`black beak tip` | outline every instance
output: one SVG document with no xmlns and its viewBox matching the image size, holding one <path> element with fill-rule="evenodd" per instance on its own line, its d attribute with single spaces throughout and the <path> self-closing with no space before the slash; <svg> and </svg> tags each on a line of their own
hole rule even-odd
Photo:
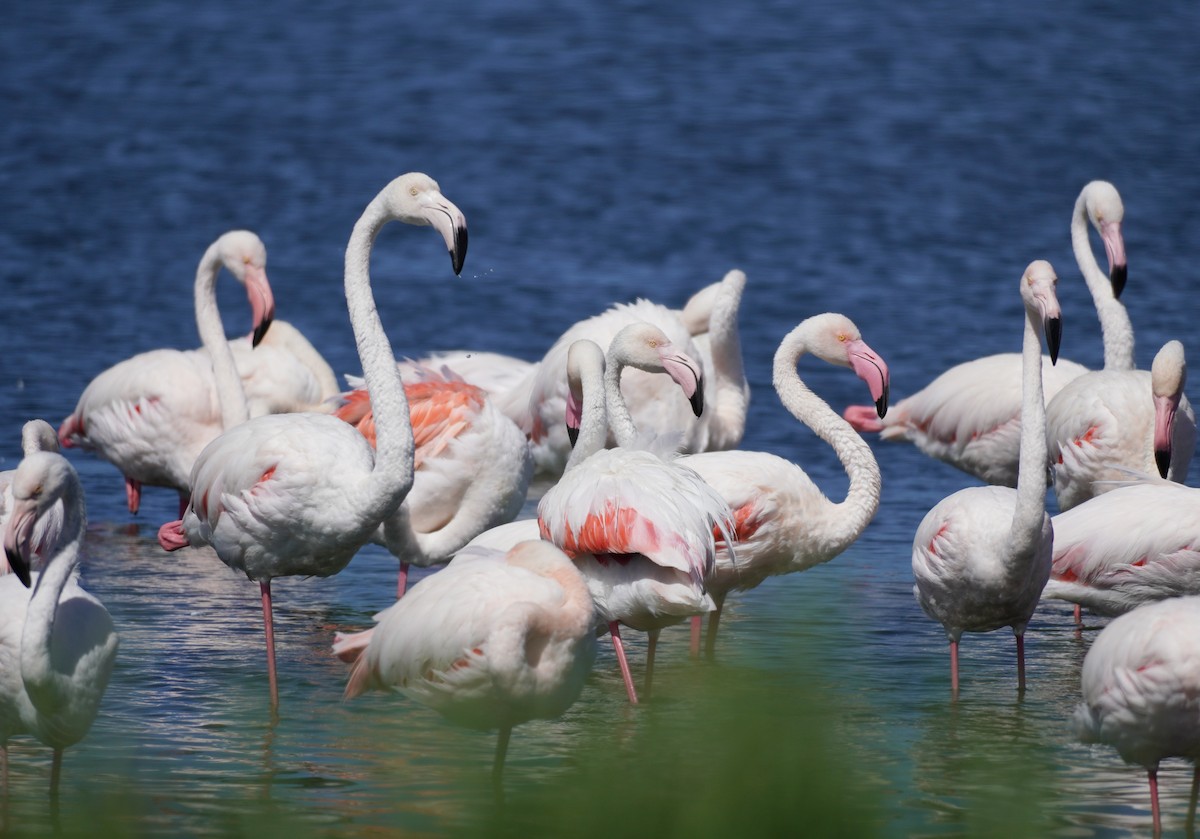
<svg viewBox="0 0 1200 839">
<path fill-rule="evenodd" d="M 274 318 L 268 317 L 262 320 L 255 328 L 252 335 L 252 347 L 257 347 L 268 332 L 270 326 Z"/>
<path fill-rule="evenodd" d="M 1046 324 L 1046 336 L 1048 351 L 1053 365 L 1056 364 L 1060 349 L 1062 329 L 1061 318 L 1050 318 Z"/>
<path fill-rule="evenodd" d="M 17 578 L 26 588 L 30 587 L 31 581 L 29 568 L 22 557 L 15 551 L 6 549 L 5 553 L 10 567 Z"/>
<path fill-rule="evenodd" d="M 704 407 L 704 399 L 703 388 L 698 384 L 696 390 L 689 400 L 691 407 L 695 416 L 699 417 L 702 415 Z"/>
<path fill-rule="evenodd" d="M 466 227 L 459 227 L 455 229 L 454 240 L 454 246 L 450 253 L 453 268 L 455 275 L 460 275 L 464 264 L 468 245 L 468 236 Z"/>
<path fill-rule="evenodd" d="M 1124 289 L 1127 279 L 1127 264 L 1120 264 L 1112 267 L 1110 274 L 1110 282 L 1113 292 L 1114 298 L 1119 298 Z"/>
<path fill-rule="evenodd" d="M 888 405 L 888 398 L 889 394 L 886 388 L 878 400 L 876 400 L 875 405 L 878 417 L 882 419 L 886 416 Z"/>
<path fill-rule="evenodd" d="M 579 435 L 579 430 L 577 427 L 570 425 L 566 425 L 567 433 L 570 444 L 572 448 L 575 446 Z"/>
<path fill-rule="evenodd" d="M 1155 450 L 1155 461 L 1161 478 L 1167 478 L 1171 459 L 1171 452 L 1168 450 Z"/>
</svg>

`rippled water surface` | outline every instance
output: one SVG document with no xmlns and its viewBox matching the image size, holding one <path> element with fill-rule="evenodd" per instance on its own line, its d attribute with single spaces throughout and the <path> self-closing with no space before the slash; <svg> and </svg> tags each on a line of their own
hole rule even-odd
<svg viewBox="0 0 1200 839">
<path fill-rule="evenodd" d="M 15 464 L 21 423 L 37 415 L 59 423 L 94 374 L 138 350 L 196 345 L 190 285 L 202 249 L 224 229 L 251 227 L 267 242 L 279 316 L 299 326 L 339 372 L 359 372 L 340 287 L 344 242 L 363 205 L 393 176 L 416 168 L 431 173 L 469 218 L 471 248 L 460 280 L 428 235 L 387 228 L 372 263 L 379 308 L 399 356 L 464 345 L 536 358 L 569 323 L 640 294 L 674 306 L 736 265 L 750 277 L 740 324 L 753 397 L 744 445 L 796 459 L 832 497 L 846 490 L 836 458 L 782 409 L 770 388 L 770 359 L 779 338 L 806 316 L 831 309 L 849 314 L 891 366 L 894 399 L 913 392 L 952 362 L 1019 347 L 1022 322 L 1015 281 L 1030 259 L 1047 258 L 1059 269 L 1067 357 L 1100 366 L 1099 327 L 1071 253 L 1067 222 L 1079 187 L 1092 178 L 1112 179 L 1125 197 L 1130 309 L 1143 368 L 1160 344 L 1194 329 L 1200 12 L 1194 4 L 1062 3 L 660 3 L 320 4 L 307 8 L 268 0 L 255 4 L 36 4 L 9 11 L 0 33 L 0 284 L 0 469 Z M 37 834 L 64 829 L 168 835 L 235 832 L 452 834 L 464 831 L 687 835 L 810 830 L 811 834 L 1127 836 L 1149 831 L 1145 777 L 1108 750 L 1074 744 L 1068 726 L 1083 656 L 1101 621 L 1076 634 L 1066 607 L 1042 606 L 1027 635 L 1030 691 L 1017 701 L 1011 634 L 965 637 L 962 699 L 950 704 L 946 639 L 911 598 L 911 535 L 928 508 L 970 480 L 901 446 L 874 445 L 885 478 L 881 511 L 857 545 L 829 564 L 730 599 L 717 665 L 690 663 L 683 629 L 665 632 L 654 701 L 630 710 L 607 649 L 577 704 L 562 719 L 518 728 L 509 754 L 507 807 L 497 810 L 487 783 L 494 736 L 457 729 L 398 695 L 340 701 L 346 669 L 327 652 L 334 630 L 364 627 L 394 589 L 395 560 L 371 547 L 337 577 L 275 583 L 282 717 L 269 717 L 257 589 L 203 550 L 162 554 L 153 533 L 176 513 L 172 492 L 147 490 L 141 514 L 130 519 L 115 469 L 75 450 L 92 521 L 84 584 L 107 604 L 122 637 L 118 665 L 94 730 L 66 756 L 58 815 L 47 802 L 49 754 L 30 740 L 13 744 L 8 829 Z M 863 400 L 862 383 L 842 371 L 807 362 L 800 373 L 835 408 Z M 1165 824 L 1182 831 L 1191 768 L 1168 761 L 1162 773 Z M 231 333 L 245 329 L 244 301 L 228 286 L 220 297 Z"/>
</svg>

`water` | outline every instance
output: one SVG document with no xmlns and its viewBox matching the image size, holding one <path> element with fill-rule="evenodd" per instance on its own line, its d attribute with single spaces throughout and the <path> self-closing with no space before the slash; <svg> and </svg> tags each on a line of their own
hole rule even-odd
<svg viewBox="0 0 1200 839">
<path fill-rule="evenodd" d="M 1124 297 L 1138 333 L 1138 365 L 1193 323 L 1191 222 L 1200 192 L 1194 153 L 1200 73 L 1195 5 L 1176 2 L 1145 11 L 1123 3 L 640 3 L 349 4 L 306 9 L 266 0 L 249 12 L 237 4 L 83 4 L 12 9 L 0 34 L 4 119 L 0 125 L 0 388 L 0 469 L 14 465 L 21 422 L 36 415 L 58 423 L 96 372 L 138 350 L 196 344 L 189 285 L 203 247 L 229 227 L 252 227 L 267 243 L 279 315 L 300 327 L 340 373 L 359 371 L 340 290 L 341 257 L 352 222 L 381 185 L 408 169 L 430 172 L 467 215 L 472 241 L 463 278 L 450 279 L 443 252 L 424 236 L 385 230 L 372 265 L 381 313 L 399 356 L 466 345 L 536 358 L 571 321 L 642 294 L 675 306 L 735 265 L 750 276 L 741 322 L 746 364 L 754 392 L 744 445 L 797 459 L 832 497 L 846 488 L 835 457 L 782 410 L 769 385 L 769 362 L 777 341 L 805 316 L 830 309 L 849 314 L 892 367 L 894 399 L 914 391 L 951 363 L 1020 346 L 1019 272 L 1034 257 L 1058 267 L 1068 358 L 1101 365 L 1099 329 L 1069 249 L 1068 218 L 1078 189 L 1093 177 L 1112 179 L 1124 196 L 1131 281 Z M 446 834 L 472 828 L 546 833 L 625 830 L 716 833 L 736 825 L 882 835 L 1030 834 L 1072 836 L 1143 835 L 1150 824 L 1144 776 L 1108 750 L 1074 744 L 1067 726 L 1084 652 L 1100 621 L 1076 637 L 1065 607 L 1042 606 L 1028 632 L 1030 691 L 1016 702 L 1010 634 L 966 637 L 961 702 L 949 704 L 945 637 L 911 599 L 910 539 L 924 511 L 969 479 L 902 446 L 875 446 L 886 481 L 880 513 L 856 546 L 830 564 L 731 599 L 715 668 L 687 662 L 682 631 L 665 633 L 656 701 L 631 712 L 605 653 L 579 703 L 560 721 L 521 728 L 510 751 L 508 811 L 494 814 L 485 781 L 493 738 L 457 729 L 395 695 L 340 702 L 345 668 L 326 652 L 334 629 L 362 627 L 388 600 L 395 562 L 368 548 L 337 578 L 276 582 L 282 720 L 268 719 L 256 588 L 201 551 L 163 555 L 153 530 L 175 514 L 172 493 L 147 490 L 141 514 L 131 523 L 115 469 L 75 451 L 92 521 L 85 584 L 109 605 L 123 642 L 100 720 L 65 760 L 60 818 L 66 829 L 169 835 L 258 831 Z M 36 834 L 51 830 L 45 749 L 13 745 L 12 827 Z M 811 362 L 801 374 L 834 407 L 864 401 L 861 381 Z M 1179 831 L 1185 819 L 1188 767 L 1168 761 L 1161 775 L 1166 826 Z M 227 286 L 220 297 L 231 333 L 245 330 L 244 302 Z"/>
</svg>

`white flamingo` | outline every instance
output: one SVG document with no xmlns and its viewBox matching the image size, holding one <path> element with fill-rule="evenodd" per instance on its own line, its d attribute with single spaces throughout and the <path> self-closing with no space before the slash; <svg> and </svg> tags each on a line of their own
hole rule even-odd
<svg viewBox="0 0 1200 839">
<path fill-rule="evenodd" d="M 32 541 L 36 555 L 42 559 L 56 551 L 63 532 L 63 514 L 62 505 L 60 502 L 39 519 Z M 59 452 L 58 440 L 53 427 L 43 420 L 36 419 L 25 422 L 22 429 L 22 456 L 27 457 L 35 452 Z M 13 508 L 12 482 L 16 469 L 0 472 L 0 537 L 4 532 Z M 6 558 L 0 555 L 0 576 L 10 571 Z"/>
<path fill-rule="evenodd" d="M 925 515 L 914 537 L 912 564 L 915 579 L 914 594 L 927 615 L 942 624 L 950 641 L 952 696 L 958 693 L 958 645 L 962 632 L 988 632 L 1009 625 L 1016 636 L 1019 690 L 1025 687 L 1023 635 L 1051 570 L 1052 524 L 1045 510 L 1046 451 L 1039 330 L 1044 328 L 1051 359 L 1057 357 L 1061 332 L 1060 309 L 1056 294 L 1057 277 L 1048 261 L 1031 262 L 1021 277 L 1020 289 L 1026 315 L 1023 350 L 1024 372 L 1020 460 L 1017 487 L 978 486 L 962 489 L 939 502 Z"/>
<path fill-rule="evenodd" d="M 1183 391 L 1186 380 L 1186 362 L 1182 343 L 1169 340 L 1156 355 L 1151 370 L 1094 371 L 1071 382 L 1048 403 L 1046 411 L 1048 455 L 1054 467 L 1054 486 L 1060 510 L 1066 511 L 1104 492 L 1128 476 L 1128 471 L 1153 472 L 1179 483 L 1185 479 L 1196 444 L 1195 414 Z"/>
<path fill-rule="evenodd" d="M 1076 734 L 1084 742 L 1112 745 L 1126 762 L 1147 768 L 1154 836 L 1161 835 L 1157 772 L 1160 760 L 1177 756 L 1196 762 L 1200 752 L 1200 597 L 1182 597 L 1143 606 L 1113 620 L 1096 638 L 1082 663 L 1081 682 L 1083 701 L 1073 716 Z M 1193 798 L 1200 781 L 1200 768 L 1193 782 Z"/>
<path fill-rule="evenodd" d="M 355 662 L 345 692 L 348 699 L 373 688 L 394 689 L 469 728 L 500 729 L 492 775 L 499 782 L 512 727 L 530 719 L 558 717 L 577 700 L 596 654 L 595 611 L 583 577 L 564 553 L 545 541 L 523 541 L 506 552 L 477 547 L 461 552 L 445 569 L 416 583 L 408 595 L 375 616 L 376 626 L 362 633 L 337 637 L 333 649 L 343 660 Z"/>
<path fill-rule="evenodd" d="M 566 356 L 573 341 L 588 338 L 606 351 L 615 333 L 631 323 L 650 322 L 662 330 L 675 347 L 704 363 L 706 387 L 698 399 L 682 400 L 662 378 L 633 371 L 623 379 L 622 388 L 638 428 L 651 434 L 682 433 L 681 449 L 692 452 L 733 448 L 742 440 L 750 389 L 744 375 L 737 319 L 746 278 L 744 273 L 735 269 L 726 275 L 712 301 L 708 332 L 709 355 L 699 353 L 689 329 L 697 328 L 702 316 L 694 313 L 685 324 L 678 312 L 646 300 L 616 305 L 601 314 L 579 322 L 563 333 L 523 382 L 498 399 L 498 405 L 530 435 L 537 472 L 560 474 L 571 449 L 563 426 L 566 394 Z"/>
<path fill-rule="evenodd" d="M 1020 353 L 999 353 L 960 364 L 948 369 L 920 391 L 896 403 L 885 418 L 877 418 L 870 406 L 850 406 L 844 416 L 861 432 L 881 431 L 881 439 L 915 444 L 923 453 L 952 465 L 990 484 L 1015 487 L 1017 481 L 1022 397 L 1022 365 Z M 1105 370 L 1133 370 L 1134 331 L 1124 306 L 1118 299 L 1127 277 L 1127 265 L 1121 227 L 1124 210 L 1118 191 L 1107 181 L 1092 181 L 1083 188 L 1076 202 L 1070 228 L 1075 257 L 1092 297 L 1102 329 Z M 1054 364 L 1043 357 L 1042 378 L 1047 403 L 1069 383 L 1089 371 L 1085 366 L 1061 358 Z M 1100 233 L 1110 268 L 1107 276 L 1098 263 L 1089 244 L 1088 222 Z"/>
<path fill-rule="evenodd" d="M 130 512 L 138 512 L 143 485 L 171 487 L 179 493 L 181 511 L 185 503 L 191 465 L 204 446 L 225 429 L 251 415 L 289 409 L 308 398 L 329 396 L 332 372 L 295 328 L 281 323 L 280 335 L 269 339 L 275 306 L 266 273 L 266 251 L 260 239 L 250 231 L 229 231 L 208 247 L 198 266 L 194 287 L 197 324 L 205 350 L 158 349 L 134 355 L 98 374 L 83 391 L 74 410 L 62 423 L 58 434 L 63 447 L 78 446 L 93 451 L 122 471 Z M 237 376 L 214 375 L 213 346 L 227 346 L 216 299 L 216 280 L 222 265 L 246 288 L 253 312 L 253 337 L 232 342 L 249 397 L 243 393 Z M 279 394 L 279 380 L 296 386 L 292 394 Z"/>
<path fill-rule="evenodd" d="M 694 470 L 730 504 L 736 523 L 736 561 L 726 547 L 719 551 L 706 587 L 716 606 L 710 617 L 706 651 L 712 656 L 724 600 L 729 591 L 753 589 L 770 575 L 801 571 L 834 558 L 855 541 L 872 519 L 880 502 L 881 475 L 871 449 L 852 428 L 800 380 L 796 365 L 806 352 L 829 363 L 847 367 L 867 383 L 879 415 L 886 415 L 889 378 L 887 365 L 863 340 L 857 327 L 845 316 L 829 313 L 807 318 L 784 338 L 774 356 L 773 380 L 779 398 L 792 415 L 834 448 L 850 479 L 846 499 L 837 503 L 827 498 L 800 466 L 770 453 L 741 451 L 712 452 L 683 456 L 678 462 Z M 693 618 L 693 652 L 698 644 L 699 617 Z"/>
<path fill-rule="evenodd" d="M 428 368 L 410 367 L 410 376 L 420 379 L 405 384 L 415 444 L 413 485 L 401 507 L 385 521 L 373 539 L 400 559 L 397 598 L 405 595 L 409 566 L 426 567 L 446 562 L 471 539 L 486 530 L 514 520 L 524 503 L 534 467 L 528 441 L 513 421 L 499 411 L 483 389 L 470 384 L 450 372 L 440 373 Z M 362 389 L 344 394 L 334 415 L 356 426 L 374 445 L 375 429 L 367 391 Z"/>
<path fill-rule="evenodd" d="M 402 501 L 413 483 L 413 436 L 399 371 L 378 315 L 370 285 L 369 262 L 373 242 L 382 225 L 393 220 L 433 227 L 445 239 L 455 273 L 460 272 L 467 244 L 465 221 L 459 209 L 442 196 L 437 184 L 426 175 L 411 172 L 392 181 L 368 205 L 352 230 L 345 257 L 345 296 L 376 423 L 376 448 L 349 424 L 326 414 L 292 413 L 259 417 L 230 429 L 210 443 L 197 459 L 191 475 L 191 499 L 182 520 L 165 524 L 159 531 L 159 542 L 168 551 L 191 545 L 211 545 L 223 562 L 259 583 L 262 597 L 272 708 L 278 705 L 274 652 L 270 583 L 273 578 L 287 575 L 328 576 L 341 570 Z"/>
<path fill-rule="evenodd" d="M 1072 602 L 1103 615 L 1122 614 L 1148 602 L 1188 595 L 1200 595 L 1200 489 L 1162 480 L 1148 480 L 1121 485 L 1055 516 L 1053 566 L 1043 596 Z"/>
<path fill-rule="evenodd" d="M 81 740 L 90 729 L 103 698 L 116 656 L 119 640 L 105 606 L 79 586 L 77 572 L 86 523 L 86 512 L 82 489 L 74 469 L 61 454 L 38 451 L 21 460 L 11 482 L 13 505 L 3 537 L 5 552 L 14 572 L 0 577 L 0 779 L 7 790 L 7 742 L 13 735 L 30 734 L 53 750 L 51 793 L 56 795 L 63 750 Z M 39 548 L 39 533 L 45 528 L 44 517 L 62 516 L 62 538 L 57 547 L 45 557 L 41 573 L 29 571 Z"/>
</svg>

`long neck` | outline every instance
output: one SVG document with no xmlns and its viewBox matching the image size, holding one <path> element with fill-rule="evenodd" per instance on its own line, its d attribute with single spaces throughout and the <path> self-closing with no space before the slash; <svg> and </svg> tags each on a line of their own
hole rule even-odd
<svg viewBox="0 0 1200 839">
<path fill-rule="evenodd" d="M 588 365 L 580 371 L 583 396 L 582 412 L 578 437 L 566 464 L 564 471 L 569 470 L 603 448 L 607 442 L 608 420 L 606 405 L 608 394 L 607 380 L 602 369 L 594 365 Z M 619 386 L 617 390 L 617 399 L 620 399 Z"/>
<path fill-rule="evenodd" d="M 408 405 L 392 349 L 377 312 L 371 287 L 369 269 L 372 246 L 381 227 L 391 219 L 380 196 L 375 198 L 367 207 L 353 229 L 345 254 L 345 292 L 351 324 L 376 424 L 376 451 L 374 467 L 367 480 L 359 508 L 367 519 L 379 521 L 397 508 L 412 486 L 414 442 Z"/>
<path fill-rule="evenodd" d="M 793 415 L 833 448 L 850 479 L 845 501 L 832 505 L 831 514 L 818 524 L 823 533 L 823 542 L 839 552 L 859 537 L 878 509 L 881 487 L 881 474 L 870 448 L 850 425 L 804 384 L 796 371 L 797 363 L 806 350 L 804 337 L 799 327 L 786 337 L 775 354 L 773 370 L 773 383 L 782 403 Z"/>
<path fill-rule="evenodd" d="M 746 281 L 745 275 L 738 270 L 735 276 L 727 277 L 718 294 L 710 320 L 709 333 L 713 375 L 713 397 L 705 410 L 712 418 L 709 422 L 709 448 L 730 450 L 740 444 L 744 429 L 749 400 L 749 387 L 745 374 L 738 327 L 740 304 Z"/>
<path fill-rule="evenodd" d="M 1083 195 L 1077 201 L 1071 227 L 1071 235 L 1074 254 L 1093 299 L 1101 327 L 1104 350 L 1104 370 L 1134 370 L 1134 335 L 1132 325 L 1125 307 L 1113 294 L 1110 280 L 1097 261 L 1089 239 L 1088 218 Z"/>
<path fill-rule="evenodd" d="M 637 432 L 625 399 L 620 388 L 620 379 L 625 366 L 619 357 L 609 357 L 604 376 L 604 387 L 608 426 L 618 446 L 631 446 L 636 442 Z"/>
<path fill-rule="evenodd" d="M 64 514 L 63 537 L 54 553 L 46 558 L 29 600 L 21 642 L 21 673 L 27 692 L 40 711 L 64 701 L 58 694 L 51 658 L 51 645 L 60 597 L 79 562 L 86 521 L 86 513 L 78 480 L 69 482 L 62 499 Z"/>
<path fill-rule="evenodd" d="M 1043 393 L 1041 344 L 1034 316 L 1027 314 L 1022 351 L 1022 405 L 1020 447 L 1017 486 L 1017 501 L 1012 526 L 1010 543 L 1014 555 L 1023 555 L 1032 549 L 1041 532 L 1044 515 L 1047 480 L 1047 452 L 1045 406 Z"/>
<path fill-rule="evenodd" d="M 194 286 L 194 301 L 197 326 L 203 346 L 207 349 L 213 368 L 223 428 L 229 429 L 249 419 L 248 407 L 232 352 L 229 347 L 217 305 L 216 282 L 222 264 L 216 242 L 208 248 L 199 265 Z"/>
</svg>

